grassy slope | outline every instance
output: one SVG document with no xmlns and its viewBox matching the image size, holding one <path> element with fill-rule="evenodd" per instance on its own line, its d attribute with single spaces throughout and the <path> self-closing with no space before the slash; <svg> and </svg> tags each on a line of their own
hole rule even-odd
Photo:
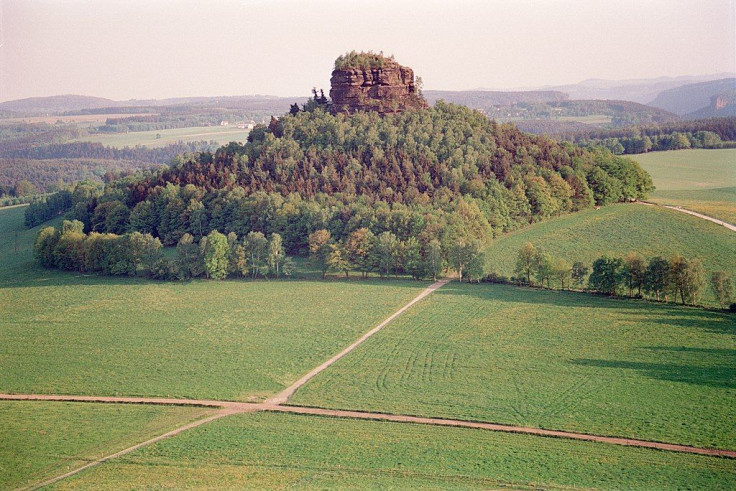
<svg viewBox="0 0 736 491">
<path fill-rule="evenodd" d="M 0 489 L 15 488 L 44 480 L 80 466 L 90 459 L 118 451 L 196 419 L 207 413 L 203 408 L 137 406 L 133 405 L 75 404 L 51 402 L 5 402 L 0 403 Z"/>
<path fill-rule="evenodd" d="M 258 413 L 227 418 L 141 450 L 122 460 L 88 471 L 60 484 L 60 489 L 205 488 L 341 488 L 380 489 L 435 488 L 439 489 L 557 487 L 570 487 L 630 489 L 679 488 L 723 489 L 736 487 L 733 461 L 729 460 L 539 437 L 523 436 L 453 428 L 307 417 L 295 415 Z"/>
<path fill-rule="evenodd" d="M 20 253 L 13 253 L 13 233 L 21 226 L 23 209 L 0 210 L 0 310 L 3 314 L 0 336 L 0 391 L 105 395 L 140 395 L 248 400 L 259 399 L 280 390 L 354 340 L 418 294 L 427 285 L 415 282 L 349 281 L 319 282 L 311 281 L 245 281 L 169 283 L 125 278 L 109 278 L 43 270 L 32 264 L 30 249 L 35 230 L 19 233 Z"/>
<path fill-rule="evenodd" d="M 127 146 L 132 147 L 138 145 L 154 148 L 163 146 L 181 141 L 208 141 L 213 140 L 222 146 L 232 141 L 245 142 L 249 130 L 239 129 L 235 126 L 206 126 L 204 127 L 196 127 L 121 133 L 101 134 L 86 136 L 78 141 L 85 141 L 98 142 L 104 145 L 121 148 Z M 161 138 L 156 137 L 161 134 Z"/>
<path fill-rule="evenodd" d="M 636 160 L 651 174 L 657 189 L 650 197 L 650 201 L 660 204 L 677 205 L 736 224 L 736 149 L 722 149 L 720 150 L 699 150 L 656 152 L 632 156 Z"/>
<path fill-rule="evenodd" d="M 648 200 L 658 204 L 679 206 L 711 216 L 725 221 L 732 224 L 736 224 L 736 187 L 724 188 L 702 190 L 670 191 L 658 191 Z"/>
<path fill-rule="evenodd" d="M 624 257 L 629 251 L 637 251 L 647 258 L 657 255 L 669 257 L 677 253 L 689 258 L 701 258 L 707 272 L 720 270 L 736 274 L 736 234 L 722 226 L 672 210 L 636 204 L 606 206 L 598 210 L 588 210 L 539 223 L 496 239 L 491 248 L 491 269 L 505 276 L 513 276 L 517 253 L 525 242 L 530 242 L 556 257 L 564 257 L 568 262 L 583 261 L 589 265 L 601 255 Z M 714 303 L 711 292 L 707 291 L 704 299 Z"/>
<path fill-rule="evenodd" d="M 630 156 L 635 160 L 650 174 L 658 191 L 710 189 L 736 186 L 736 149 L 728 149 L 706 150 L 682 150 L 659 152 L 653 152 Z"/>
<path fill-rule="evenodd" d="M 732 402 L 736 385 L 736 316 L 630 300 L 614 300 L 577 293 L 543 291 L 496 285 L 472 285 L 452 283 L 435 293 L 297 392 L 292 404 L 358 409 L 487 421 L 736 449 L 736 408 Z"/>
</svg>

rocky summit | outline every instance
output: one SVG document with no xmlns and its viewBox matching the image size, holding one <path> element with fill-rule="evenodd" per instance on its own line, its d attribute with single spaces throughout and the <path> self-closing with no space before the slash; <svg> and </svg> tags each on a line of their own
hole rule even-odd
<svg viewBox="0 0 736 491">
<path fill-rule="evenodd" d="M 413 70 L 398 63 L 391 58 L 371 54 L 365 56 L 359 54 L 352 57 L 342 57 L 337 60 L 332 74 L 330 95 L 333 113 L 353 113 L 357 111 L 373 111 L 383 114 L 399 113 L 411 109 L 428 108 L 427 104 L 417 88 Z"/>
</svg>

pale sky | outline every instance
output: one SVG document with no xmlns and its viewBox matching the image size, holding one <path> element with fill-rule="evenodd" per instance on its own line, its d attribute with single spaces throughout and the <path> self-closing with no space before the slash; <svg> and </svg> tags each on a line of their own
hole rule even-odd
<svg viewBox="0 0 736 491">
<path fill-rule="evenodd" d="M 393 55 L 423 78 L 425 89 L 463 90 L 481 87 L 499 89 L 575 83 L 588 78 L 623 79 L 736 72 L 735 0 L 489 0 L 485 1 L 383 0 L 272 0 L 210 1 L 148 0 L 0 0 L 0 101 L 37 96 L 77 94 L 105 97 L 117 100 L 193 96 L 268 94 L 284 96 L 307 96 L 313 86 L 328 89 L 333 60 L 346 50 L 371 50 Z"/>
</svg>

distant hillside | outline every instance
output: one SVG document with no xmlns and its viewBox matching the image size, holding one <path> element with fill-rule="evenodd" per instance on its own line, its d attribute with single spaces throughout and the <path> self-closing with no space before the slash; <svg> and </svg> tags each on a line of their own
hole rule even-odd
<svg viewBox="0 0 736 491">
<path fill-rule="evenodd" d="M 682 116 L 686 114 L 695 112 L 711 106 L 711 98 L 732 91 L 736 88 L 736 78 L 725 78 L 723 79 L 686 85 L 664 91 L 657 95 L 650 103 L 651 106 L 657 107 L 674 113 Z M 715 114 L 702 114 L 698 117 L 704 117 L 715 116 Z"/>
<path fill-rule="evenodd" d="M 568 133 L 574 131 L 583 131 L 587 129 L 621 127 L 636 124 L 656 124 L 676 121 L 680 119 L 677 115 L 660 109 L 628 101 L 606 100 L 565 100 L 540 103 L 527 103 L 523 102 L 506 106 L 496 106 L 486 109 L 486 113 L 491 119 L 516 123 L 524 131 L 540 134 Z"/>
<path fill-rule="evenodd" d="M 688 119 L 697 119 L 717 117 L 729 117 L 736 116 L 736 88 L 731 88 L 717 94 L 710 98 L 710 105 L 706 107 L 685 115 L 684 117 Z"/>
<path fill-rule="evenodd" d="M 648 79 L 614 80 L 589 79 L 576 84 L 537 87 L 536 90 L 547 90 L 560 91 L 568 94 L 571 99 L 602 99 L 625 100 L 646 104 L 650 102 L 662 91 L 688 84 L 716 80 L 734 76 L 733 72 L 708 75 L 696 76 L 663 77 Z"/>
<path fill-rule="evenodd" d="M 58 95 L 60 96 L 38 97 L 28 98 L 0 103 L 0 111 L 8 111 L 25 115 L 29 115 L 55 113 L 114 106 L 119 104 L 112 100 L 103 98 L 77 95 Z"/>
<path fill-rule="evenodd" d="M 267 111 L 276 114 L 282 114 L 289 110 L 289 105 L 295 102 L 304 103 L 308 99 L 304 97 L 283 97 L 256 95 L 242 96 L 202 97 L 191 97 L 179 98 L 118 101 L 104 98 L 76 95 L 61 95 L 59 96 L 37 97 L 11 101 L 0 103 L 0 113 L 10 117 L 68 113 L 140 112 L 140 108 L 151 107 L 169 107 L 174 106 L 204 108 L 216 108 L 235 109 L 247 111 Z M 129 111 L 125 108 L 137 108 Z"/>
<path fill-rule="evenodd" d="M 465 91 L 453 91 L 427 90 L 422 93 L 429 104 L 433 104 L 439 100 L 444 100 L 447 102 L 462 105 L 474 109 L 486 110 L 488 107 L 501 105 L 505 106 L 520 103 L 542 103 L 559 101 L 563 101 L 569 98 L 567 94 L 557 91 L 487 91 L 483 90 Z"/>
</svg>

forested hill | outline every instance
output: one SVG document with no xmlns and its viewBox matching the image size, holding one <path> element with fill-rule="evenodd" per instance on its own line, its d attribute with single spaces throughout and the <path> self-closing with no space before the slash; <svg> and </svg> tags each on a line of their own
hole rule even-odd
<svg viewBox="0 0 736 491">
<path fill-rule="evenodd" d="M 367 228 L 376 234 L 389 230 L 402 240 L 415 235 L 423 240 L 442 239 L 451 231 L 483 238 L 552 216 L 593 206 L 643 197 L 651 188 L 651 179 L 635 162 L 603 150 L 588 150 L 520 132 L 513 126 L 493 123 L 478 111 L 440 102 L 433 108 L 382 117 L 369 111 L 350 115 L 333 115 L 319 108 L 286 116 L 251 131 L 246 146 L 232 143 L 212 154 L 207 152 L 184 155 L 172 168 L 120 181 L 106 189 L 106 194 L 77 205 L 72 216 L 85 222 L 87 230 L 121 233 L 132 230 L 157 234 L 165 244 L 175 244 L 184 233 L 199 237 L 213 229 L 242 236 L 251 231 L 281 234 L 289 251 L 304 250 L 309 233 L 325 227 L 337 241 L 360 228 Z"/>
</svg>

